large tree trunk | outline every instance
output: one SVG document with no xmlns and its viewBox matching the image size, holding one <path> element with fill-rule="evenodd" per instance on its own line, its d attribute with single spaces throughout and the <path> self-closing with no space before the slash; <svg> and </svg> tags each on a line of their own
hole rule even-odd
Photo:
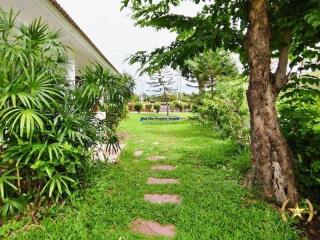
<svg viewBox="0 0 320 240">
<path fill-rule="evenodd" d="M 252 168 L 246 180 L 246 184 L 257 184 L 260 188 L 263 195 L 268 201 L 274 201 L 279 204 L 283 203 L 286 199 L 290 199 L 292 204 L 296 203 L 298 199 L 298 193 L 296 187 L 293 169 L 292 156 L 287 143 L 281 132 L 280 126 L 278 120 L 275 106 L 277 97 L 279 90 L 272 76 L 270 66 L 271 62 L 270 43 L 270 30 L 268 13 L 266 0 L 250 0 L 250 22 L 246 42 L 246 48 L 248 52 L 250 68 L 250 73 L 249 88 L 247 93 L 247 97 L 250 111 L 251 133 Z"/>
</svg>

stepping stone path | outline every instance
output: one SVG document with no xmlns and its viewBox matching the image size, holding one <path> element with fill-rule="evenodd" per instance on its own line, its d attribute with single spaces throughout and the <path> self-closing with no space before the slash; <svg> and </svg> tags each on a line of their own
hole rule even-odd
<svg viewBox="0 0 320 240">
<path fill-rule="evenodd" d="M 159 223 L 145 220 L 138 218 L 132 224 L 131 229 L 133 232 L 142 234 L 146 236 L 154 236 L 154 237 L 158 236 L 167 237 L 171 238 L 175 236 L 176 229 L 174 225 L 162 225 Z M 171 194 L 144 194 L 144 200 L 155 204 L 181 204 L 181 199 L 179 195 Z M 149 177 L 147 180 L 147 184 L 152 185 L 174 184 L 178 184 L 181 182 L 177 179 L 171 178 L 161 178 Z M 170 165 L 155 165 L 151 167 L 151 171 L 174 171 L 176 168 L 176 166 Z M 164 156 L 151 156 L 146 159 L 152 161 L 157 161 L 164 160 L 167 158 Z M 143 151 L 137 150 L 134 154 L 135 157 L 140 157 L 143 155 Z M 159 144 L 158 142 L 154 142 L 155 145 Z"/>
<path fill-rule="evenodd" d="M 150 202 L 153 203 L 161 204 L 166 203 L 170 203 L 179 204 L 181 201 L 180 197 L 178 195 L 164 194 L 145 194 L 144 197 L 145 200 Z"/>
<path fill-rule="evenodd" d="M 148 157 L 147 160 L 152 161 L 157 161 L 164 160 L 167 158 L 164 156 L 150 156 L 152 157 Z"/>
<path fill-rule="evenodd" d="M 141 219 L 138 219 L 134 221 L 132 225 L 132 231 L 137 233 L 141 233 L 148 236 L 159 236 L 170 237 L 174 237 L 175 233 L 175 226 L 173 225 L 160 225 L 159 223 L 150 221 L 145 221 Z"/>
<path fill-rule="evenodd" d="M 138 158 L 142 156 L 144 152 L 142 150 L 138 150 L 134 152 L 134 157 L 137 158 Z"/>
<path fill-rule="evenodd" d="M 179 180 L 175 179 L 167 178 L 155 178 L 151 177 L 147 179 L 147 184 L 151 185 L 162 184 L 179 184 Z"/>
<path fill-rule="evenodd" d="M 151 170 L 156 171 L 172 171 L 176 169 L 176 166 L 168 165 L 155 165 L 151 167 Z"/>
</svg>

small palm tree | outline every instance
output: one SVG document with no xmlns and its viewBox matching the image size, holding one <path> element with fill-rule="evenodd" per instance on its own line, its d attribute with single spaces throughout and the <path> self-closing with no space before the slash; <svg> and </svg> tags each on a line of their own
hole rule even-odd
<svg viewBox="0 0 320 240">
<path fill-rule="evenodd" d="M 70 194 L 72 189 L 76 187 L 80 169 L 84 162 L 90 160 L 90 153 L 89 148 L 99 142 L 108 141 L 110 146 L 119 148 L 119 142 L 115 130 L 119 122 L 125 115 L 125 106 L 131 97 L 134 86 L 134 80 L 128 75 L 116 75 L 98 65 L 94 67 L 89 67 L 82 73 L 81 82 L 75 89 L 71 88 L 66 78 L 68 65 L 68 47 L 59 41 L 60 31 L 53 32 L 39 19 L 35 20 L 29 25 L 15 25 L 17 15 L 11 11 L 7 13 L 0 9 L 0 138 L 0 176 L 0 204 L 4 209 L 0 210 L 7 215 L 21 209 L 18 199 L 25 197 L 39 204 L 41 196 L 46 196 L 47 201 L 56 201 L 62 197 Z M 103 100 L 107 106 L 107 119 L 103 121 L 99 120 L 92 108 Z"/>
</svg>

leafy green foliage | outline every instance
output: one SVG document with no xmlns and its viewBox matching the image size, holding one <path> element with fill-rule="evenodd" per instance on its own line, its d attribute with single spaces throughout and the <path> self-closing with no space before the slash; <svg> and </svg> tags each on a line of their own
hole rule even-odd
<svg viewBox="0 0 320 240">
<path fill-rule="evenodd" d="M 72 87 L 66 79 L 68 63 L 67 47 L 59 41 L 60 34 L 49 30 L 48 26 L 39 20 L 35 20 L 29 25 L 23 25 L 17 26 L 15 22 L 16 16 L 12 11 L 8 13 L 0 10 L 0 120 L 0 207 L 3 216 L 11 215 L 24 209 L 24 204 L 33 202 L 33 206 L 39 206 L 44 203 L 54 203 L 65 197 L 71 195 L 72 191 L 77 188 L 81 179 L 83 168 L 91 158 L 90 149 L 96 144 L 110 141 L 114 146 L 118 146 L 115 131 L 118 124 L 125 114 L 126 104 L 131 97 L 134 86 L 134 80 L 128 75 L 116 75 L 98 65 L 86 68 L 82 75 L 78 86 Z M 106 120 L 98 119 L 92 107 L 104 101 L 108 109 Z"/>
<path fill-rule="evenodd" d="M 151 112 L 153 109 L 153 105 L 150 103 L 146 103 L 145 106 L 146 111 Z"/>
<path fill-rule="evenodd" d="M 294 77 L 288 85 L 286 91 L 282 94 L 281 99 L 278 104 L 278 108 L 280 116 L 280 121 L 282 129 L 295 156 L 295 161 L 297 176 L 297 178 L 301 191 L 309 196 L 318 197 L 315 193 L 320 191 L 320 152 L 319 148 L 320 140 L 320 100 L 319 79 L 315 77 L 306 75 L 298 78 Z"/>
<path fill-rule="evenodd" d="M 248 1 L 244 0 L 217 0 L 208 2 L 199 0 L 193 0 L 194 4 L 198 4 L 203 1 L 203 7 L 196 15 L 192 17 L 174 13 L 173 9 L 186 1 L 182 0 L 155 1 L 153 0 L 122 0 L 123 6 L 131 9 L 133 18 L 140 27 L 152 27 L 158 30 L 163 29 L 175 32 L 177 35 L 175 41 L 168 46 L 164 46 L 156 49 L 151 52 L 139 51 L 130 58 L 131 63 L 140 63 L 142 72 L 155 72 L 166 66 L 181 70 L 187 77 L 190 73 L 184 62 L 194 57 L 208 49 L 216 50 L 218 48 L 223 48 L 240 54 L 240 58 L 245 67 L 248 69 L 248 57 L 246 51 L 246 32 L 248 28 L 249 20 L 249 12 Z M 272 37 L 271 52 L 274 58 L 279 57 L 280 50 L 283 46 L 283 41 L 284 33 L 288 30 L 292 31 L 293 35 L 293 39 L 291 48 L 292 58 L 292 64 L 295 66 L 302 63 L 304 58 L 312 59 L 315 55 L 319 57 L 319 50 L 318 48 L 320 27 L 319 22 L 319 14 L 320 4 L 318 0 L 311 0 L 303 1 L 295 0 L 291 1 L 273 0 L 268 2 L 271 33 Z M 314 67 L 310 61 L 309 67 Z"/>
<path fill-rule="evenodd" d="M 140 113 L 144 106 L 143 103 L 139 102 L 136 102 L 134 105 L 135 112 L 136 110 L 139 114 Z"/>
<path fill-rule="evenodd" d="M 246 103 L 243 84 L 240 84 L 234 81 L 235 82 L 219 82 L 217 86 L 217 91 L 213 94 L 207 94 L 201 97 L 198 103 L 193 108 L 193 110 L 196 114 L 196 118 L 201 122 L 219 132 L 223 138 L 229 138 L 236 142 L 241 148 L 247 147 L 249 144 L 249 126 L 248 111 Z"/>
<path fill-rule="evenodd" d="M 192 83 L 197 83 L 200 93 L 203 92 L 207 89 L 210 89 L 212 93 L 214 91 L 217 80 L 225 76 L 236 76 L 237 72 L 236 66 L 234 62 L 231 58 L 230 54 L 223 50 L 217 49 L 216 51 L 208 50 L 198 55 L 193 58 L 186 61 L 187 68 L 189 69 L 191 77 L 189 80 Z"/>
<path fill-rule="evenodd" d="M 4 202 L 3 206 L 1 208 L 1 213 L 2 217 L 11 216 L 13 216 L 15 213 L 24 211 L 25 209 L 25 203 L 22 201 L 18 199 L 6 199 L 2 202 Z"/>
<path fill-rule="evenodd" d="M 150 87 L 153 92 L 157 95 L 163 94 L 166 101 L 167 100 L 168 102 L 167 94 L 172 94 L 175 90 L 173 86 L 175 82 L 173 78 L 173 76 L 169 69 L 162 69 L 162 70 L 152 75 L 147 83 Z"/>
<path fill-rule="evenodd" d="M 10 175 L 13 171 L 12 169 L 11 171 L 7 171 L 3 173 L 1 173 L 0 182 L 0 196 L 2 201 L 5 201 L 5 188 L 7 188 L 7 187 L 17 191 L 18 189 L 12 182 L 13 180 L 17 180 L 18 177 Z"/>
<path fill-rule="evenodd" d="M 287 223 L 283 222 L 278 211 L 254 196 L 240 185 L 243 174 L 250 165 L 250 157 L 248 153 L 239 154 L 232 141 L 221 140 L 214 131 L 210 131 L 189 120 L 173 124 L 155 124 L 147 126 L 138 122 L 141 116 L 137 114 L 131 114 L 121 124 L 121 131 L 130 132 L 126 147 L 122 153 L 121 160 L 117 166 L 113 167 L 98 163 L 90 174 L 90 186 L 85 192 L 85 197 L 79 196 L 75 197 L 71 206 L 66 206 L 55 218 L 47 217 L 40 222 L 36 227 L 25 228 L 15 221 L 2 227 L 0 231 L 0 237 L 5 239 L 10 234 L 11 238 L 22 239 L 66 239 L 79 239 L 108 239 L 146 240 L 145 236 L 133 233 L 129 227 L 133 220 L 139 217 L 156 221 L 162 224 L 173 224 L 178 226 L 176 239 L 183 240 L 206 240 L 210 239 L 229 240 L 296 240 L 300 239 L 298 232 Z M 182 184 L 160 185 L 156 187 L 156 193 L 171 193 L 184 197 L 181 206 L 148 204 L 142 200 L 145 193 L 154 192 L 155 188 L 144 183 L 149 176 L 160 178 L 178 178 Z M 144 151 L 146 157 L 168 153 L 165 163 L 178 166 L 174 172 L 151 172 L 149 168 L 155 164 L 142 159 L 138 162 L 132 161 L 133 152 L 139 149 Z M 157 141 L 161 143 L 155 147 L 145 143 L 151 143 Z M 186 114 L 178 115 L 187 118 Z M 145 116 L 151 116 L 148 112 Z"/>
<path fill-rule="evenodd" d="M 116 153 L 120 150 L 121 150 L 121 148 L 120 141 L 118 135 L 114 132 L 112 132 L 108 134 L 108 139 L 106 149 L 109 154 Z"/>
<path fill-rule="evenodd" d="M 169 115 L 169 103 L 168 94 L 172 94 L 175 90 L 173 86 L 175 82 L 173 78 L 173 76 L 169 69 L 162 69 L 157 72 L 158 73 L 153 74 L 148 82 L 147 81 L 148 84 L 156 95 L 160 95 L 163 94 L 167 107 L 167 115 Z"/>
<path fill-rule="evenodd" d="M 157 113 L 159 113 L 161 108 L 161 105 L 159 103 L 155 103 L 153 106 L 153 107 Z"/>
<path fill-rule="evenodd" d="M 140 27 L 152 27 L 158 30 L 163 29 L 176 33 L 176 39 L 168 46 L 160 47 L 150 52 L 140 51 L 131 57 L 130 63 L 140 63 L 142 72 L 154 72 L 167 66 L 180 70 L 186 76 L 190 76 L 190 70 L 185 66 L 185 61 L 193 58 L 209 49 L 214 50 L 221 48 L 238 54 L 246 72 L 250 72 L 248 96 L 250 111 L 251 125 L 260 121 L 259 111 L 254 110 L 254 105 L 260 102 L 263 108 L 265 99 L 270 99 L 270 94 L 266 91 L 267 85 L 272 86 L 275 100 L 271 104 L 274 108 L 278 93 L 286 86 L 289 75 L 287 72 L 289 59 L 291 71 L 295 69 L 311 71 L 316 71 L 320 69 L 319 61 L 320 57 L 319 41 L 320 31 L 319 16 L 320 0 L 307 0 L 303 1 L 295 0 L 286 1 L 282 0 L 255 1 L 241 0 L 217 0 L 211 1 L 191 0 L 195 4 L 202 2 L 202 9 L 194 16 L 187 16 L 175 13 L 174 8 L 187 1 L 183 0 L 165 0 L 161 1 L 151 0 L 122 0 L 123 7 L 129 7 L 132 11 L 133 18 Z M 251 143 L 255 160 L 252 164 L 254 169 L 260 170 L 265 161 L 256 142 Z M 264 50 L 252 51 L 260 45 L 253 40 L 260 38 L 263 43 L 265 37 Z M 273 72 L 269 70 L 271 59 L 278 59 L 278 65 Z M 267 34 L 258 34 L 256 26 L 260 24 Z M 266 119 L 274 120 L 274 124 L 278 124 L 276 116 L 262 116 Z M 271 178 L 267 177 L 259 183 L 263 187 Z M 266 136 L 271 136 L 268 129 L 259 129 Z M 268 172 L 267 176 L 271 176 L 273 169 L 266 168 L 261 171 Z M 252 126 L 252 136 L 258 135 L 258 129 Z M 283 191 L 292 196 L 290 188 Z M 266 16 L 266 20 L 261 22 L 261 16 Z M 268 143 L 267 148 L 271 157 L 271 150 Z M 256 10 L 260 8 L 262 9 L 259 16 Z M 293 176 L 289 174 L 292 183 L 294 181 Z M 288 156 L 285 161 L 293 160 Z M 272 138 L 276 138 L 277 134 L 272 134 Z M 297 195 L 294 187 L 293 195 Z M 278 138 L 282 138 L 281 134 Z"/>
<path fill-rule="evenodd" d="M 179 101 L 174 101 L 173 104 L 174 108 L 180 110 L 178 111 L 183 112 L 185 104 L 183 102 Z"/>
</svg>

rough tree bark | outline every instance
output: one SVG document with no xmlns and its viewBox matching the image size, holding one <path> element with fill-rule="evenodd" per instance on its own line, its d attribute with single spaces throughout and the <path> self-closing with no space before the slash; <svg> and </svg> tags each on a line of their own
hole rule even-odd
<svg viewBox="0 0 320 240">
<path fill-rule="evenodd" d="M 271 37 L 267 5 L 267 0 L 250 0 L 250 21 L 246 41 L 246 47 L 249 58 L 250 73 L 249 88 L 247 94 L 248 103 L 250 111 L 251 133 L 252 168 L 247 177 L 245 184 L 249 185 L 256 184 L 260 187 L 263 195 L 267 200 L 282 204 L 286 199 L 290 199 L 292 205 L 297 202 L 298 197 L 293 170 L 293 159 L 286 140 L 282 134 L 278 120 L 275 105 L 278 94 L 283 86 L 287 83 L 286 74 L 288 54 L 288 47 L 290 39 L 290 34 L 283 34 L 288 41 L 286 46 L 281 51 L 279 62 L 279 66 L 275 75 L 271 74 L 271 60 L 270 41 Z"/>
</svg>

